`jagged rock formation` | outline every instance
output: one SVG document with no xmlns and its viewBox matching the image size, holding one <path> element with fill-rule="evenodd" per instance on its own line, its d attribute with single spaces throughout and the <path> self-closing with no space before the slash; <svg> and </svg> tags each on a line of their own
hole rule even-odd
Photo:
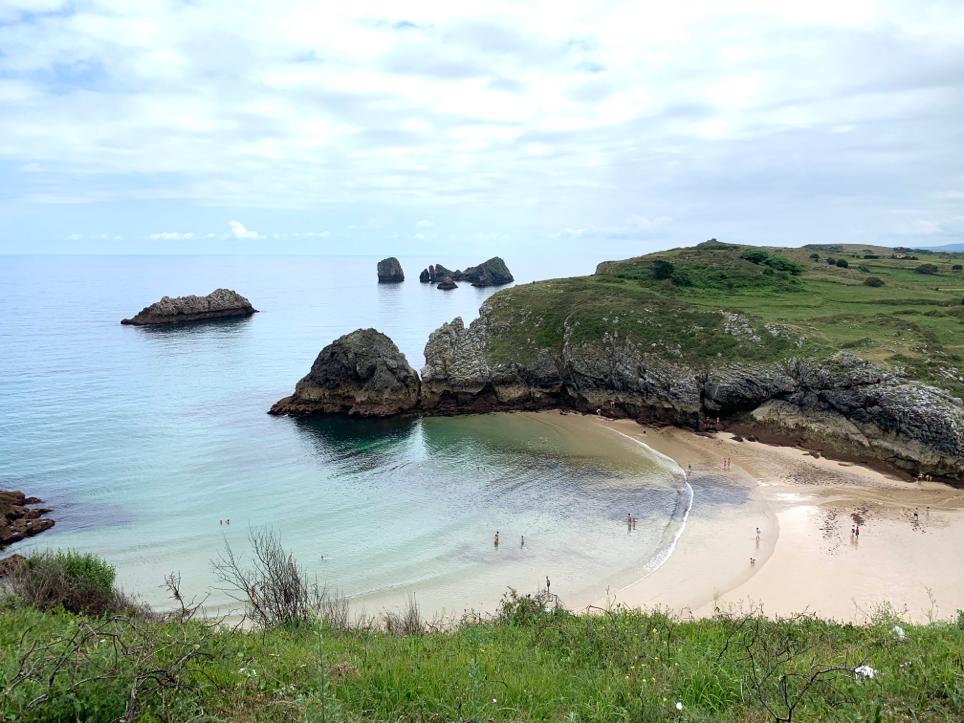
<svg viewBox="0 0 964 723">
<path fill-rule="evenodd" d="M 447 276 L 442 278 L 436 287 L 437 289 L 444 290 L 452 290 L 458 288 L 457 284 L 453 280 L 451 276 Z"/>
<path fill-rule="evenodd" d="M 494 257 L 477 266 L 469 267 L 464 271 L 451 271 L 441 265 L 431 265 L 420 273 L 420 281 L 424 283 L 440 283 L 447 277 L 456 282 L 465 281 L 477 287 L 499 286 L 511 283 L 514 279 L 503 259 L 499 257 Z"/>
<path fill-rule="evenodd" d="M 307 375 L 298 382 L 293 395 L 278 401 L 270 410 L 270 414 L 300 416 L 316 414 L 343 414 L 357 416 L 389 416 L 410 411 L 417 408 L 420 388 L 419 377 L 393 342 L 385 335 L 373 329 L 361 329 L 341 337 L 322 349 Z"/>
<path fill-rule="evenodd" d="M 45 531 L 54 526 L 54 520 L 43 517 L 51 510 L 32 506 L 43 502 L 35 497 L 26 497 L 21 491 L 0 491 L 0 550 L 8 545 Z"/>
<path fill-rule="evenodd" d="M 493 257 L 477 266 L 469 267 L 453 278 L 457 281 L 466 281 L 477 287 L 499 286 L 511 283 L 514 279 L 503 259 L 499 257 Z"/>
<path fill-rule="evenodd" d="M 167 296 L 143 309 L 133 317 L 120 322 L 126 325 L 148 325 L 178 323 L 249 316 L 257 312 L 246 298 L 232 290 L 220 288 L 203 297 L 194 295 L 172 298 Z"/>
<path fill-rule="evenodd" d="M 396 257 L 389 257 L 378 262 L 377 268 L 378 283 L 400 283 L 404 281 L 404 274 L 400 263 Z"/>
<path fill-rule="evenodd" d="M 454 277 L 462 272 L 456 271 L 452 271 L 440 264 L 436 265 L 430 265 L 420 273 L 420 281 L 424 283 L 438 283 L 447 277 Z"/>
</svg>

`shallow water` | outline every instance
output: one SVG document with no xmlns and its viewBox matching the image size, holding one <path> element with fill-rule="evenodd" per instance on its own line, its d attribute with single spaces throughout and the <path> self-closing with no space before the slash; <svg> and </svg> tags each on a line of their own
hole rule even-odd
<svg viewBox="0 0 964 723">
<path fill-rule="evenodd" d="M 311 421 L 269 417 L 264 412 L 306 372 L 320 348 L 339 335 L 369 325 L 388 333 L 417 368 L 428 332 L 460 313 L 468 323 L 489 291 L 462 287 L 448 294 L 411 280 L 398 287 L 374 283 L 374 257 L 127 257 L 0 257 L 0 488 L 19 488 L 45 498 L 55 510 L 56 528 L 22 547 L 67 546 L 101 553 L 117 565 L 122 585 L 163 606 L 162 575 L 178 569 L 188 593 L 210 592 L 214 606 L 228 601 L 215 584 L 209 563 L 226 541 L 242 552 L 249 526 L 273 526 L 310 572 L 367 606 L 393 605 L 414 592 L 425 610 L 491 609 L 508 585 L 528 592 L 552 578 L 552 590 L 569 602 L 592 600 L 607 587 L 633 579 L 671 545 L 681 519 L 679 487 L 668 465 L 627 440 L 606 432 L 580 433 L 529 414 L 373 422 L 333 419 Z M 250 319 L 162 329 L 123 327 L 117 322 L 164 294 L 205 293 L 219 286 L 235 287 L 263 311 Z M 592 271 L 588 261 L 532 259 L 510 264 L 520 281 Z M 410 280 L 431 259 L 401 259 Z M 628 535 L 624 519 L 630 510 L 640 518 L 637 530 Z M 496 528 L 504 541 L 497 549 L 491 543 Z"/>
</svg>

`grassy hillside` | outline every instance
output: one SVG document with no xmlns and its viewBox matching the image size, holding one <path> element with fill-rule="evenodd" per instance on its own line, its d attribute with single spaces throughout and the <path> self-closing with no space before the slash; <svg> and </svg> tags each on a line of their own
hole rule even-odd
<svg viewBox="0 0 964 723">
<path fill-rule="evenodd" d="M 658 614 L 625 611 L 584 617 L 522 603 L 511 606 L 493 621 L 468 623 L 453 631 L 394 634 L 378 630 L 338 631 L 322 624 L 248 632 L 190 623 L 88 617 L 16 607 L 0 613 L 0 717 L 17 721 L 122 720 L 132 701 L 131 720 L 566 721 L 765 721 L 772 720 L 895 721 L 960 720 L 964 713 L 964 677 L 961 666 L 964 624 L 904 625 L 899 632 L 887 616 L 863 628 L 804 617 L 776 622 L 757 617 L 721 617 L 699 621 L 682 621 Z"/>
<path fill-rule="evenodd" d="M 489 300 L 500 334 L 495 336 L 492 353 L 495 361 L 532 359 L 541 348 L 559 349 L 567 337 L 571 342 L 628 340 L 644 351 L 701 367 L 723 358 L 770 362 L 793 355 L 820 357 L 844 348 L 888 368 L 904 368 L 910 376 L 964 395 L 964 270 L 964 255 L 887 249 L 873 246 L 816 246 L 792 249 L 739 246 L 712 242 L 625 260 L 601 263 L 593 276 L 535 282 L 498 293 Z"/>
</svg>

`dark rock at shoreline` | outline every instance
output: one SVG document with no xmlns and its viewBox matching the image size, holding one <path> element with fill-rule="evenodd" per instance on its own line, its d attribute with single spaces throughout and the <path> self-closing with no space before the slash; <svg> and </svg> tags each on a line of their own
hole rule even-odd
<svg viewBox="0 0 964 723">
<path fill-rule="evenodd" d="M 399 283 L 404 281 L 404 274 L 400 263 L 396 257 L 389 257 L 378 262 L 377 267 L 378 283 Z"/>
<path fill-rule="evenodd" d="M 0 550 L 6 546 L 43 532 L 54 526 L 55 521 L 43 516 L 51 510 L 40 508 L 29 507 L 42 501 L 34 497 L 27 498 L 21 491 L 0 491 Z"/>
<path fill-rule="evenodd" d="M 454 277 L 461 274 L 459 271 L 452 271 L 440 264 L 435 265 L 430 265 L 420 273 L 420 281 L 424 283 L 438 283 L 447 277 Z"/>
<path fill-rule="evenodd" d="M 221 288 L 205 296 L 192 295 L 173 298 L 167 296 L 143 309 L 133 317 L 120 322 L 126 325 L 149 325 L 178 323 L 249 316 L 257 312 L 246 298 L 232 290 Z"/>
<path fill-rule="evenodd" d="M 413 410 L 419 405 L 420 378 L 391 339 L 374 329 L 361 329 L 341 337 L 322 349 L 308 374 L 297 383 L 294 394 L 279 401 L 268 412 L 275 415 L 306 416 L 316 414 L 339 414 L 378 417 L 395 415 Z"/>
<path fill-rule="evenodd" d="M 19 554 L 14 554 L 7 557 L 0 559 L 0 578 L 10 577 L 26 562 L 26 558 Z"/>
<path fill-rule="evenodd" d="M 447 276 L 442 278 L 436 287 L 437 289 L 444 290 L 452 290 L 458 288 L 457 284 L 453 280 L 451 276 Z"/>
</svg>

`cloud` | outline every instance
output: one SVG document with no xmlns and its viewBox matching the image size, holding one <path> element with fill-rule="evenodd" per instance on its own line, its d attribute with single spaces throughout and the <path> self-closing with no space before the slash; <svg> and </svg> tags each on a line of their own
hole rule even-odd
<svg viewBox="0 0 964 723">
<path fill-rule="evenodd" d="M 147 238 L 154 241 L 190 240 L 196 236 L 193 232 L 180 232 L 166 231 L 164 232 L 158 232 L 149 234 Z"/>
<path fill-rule="evenodd" d="M 415 224 L 417 228 L 432 228 L 435 224 L 430 220 L 426 219 L 422 219 Z"/>
<path fill-rule="evenodd" d="M 687 243 L 713 235 L 751 241 L 869 240 L 915 231 L 890 209 L 911 206 L 949 235 L 954 189 L 964 187 L 964 130 L 959 119 L 964 97 L 964 19 L 958 0 L 931 0 L 925 13 L 913 0 L 722 2 L 707 0 L 662 5 L 616 1 L 599 8 L 583 3 L 495 0 L 475 15 L 462 4 L 433 0 L 400 6 L 387 0 L 342 4 L 281 0 L 267 5 L 211 0 L 132 3 L 121 0 L 9 0 L 0 11 L 0 228 L 12 238 L 25 235 L 57 207 L 63 236 L 80 228 L 90 241 L 99 217 L 134 207 L 161 209 L 145 228 L 117 228 L 138 239 L 171 217 L 192 228 L 208 227 L 210 208 L 235 218 L 252 209 L 296 214 L 301 228 L 345 228 L 347 220 L 378 216 L 382 231 L 361 224 L 352 238 L 374 239 L 390 228 L 411 229 L 411 217 L 448 229 L 482 227 L 549 248 L 559 238 L 575 245 L 589 238 L 631 241 L 645 234 Z M 639 207 L 653 220 L 674 219 L 651 226 L 630 219 Z M 236 221 L 230 238 L 260 238 Z"/>
<path fill-rule="evenodd" d="M 77 241 L 83 239 L 83 234 L 76 233 L 72 233 L 67 236 L 67 240 L 70 241 Z"/>
<path fill-rule="evenodd" d="M 260 237 L 257 231 L 247 229 L 240 221 L 229 221 L 232 237 L 239 239 L 256 239 Z"/>
</svg>

